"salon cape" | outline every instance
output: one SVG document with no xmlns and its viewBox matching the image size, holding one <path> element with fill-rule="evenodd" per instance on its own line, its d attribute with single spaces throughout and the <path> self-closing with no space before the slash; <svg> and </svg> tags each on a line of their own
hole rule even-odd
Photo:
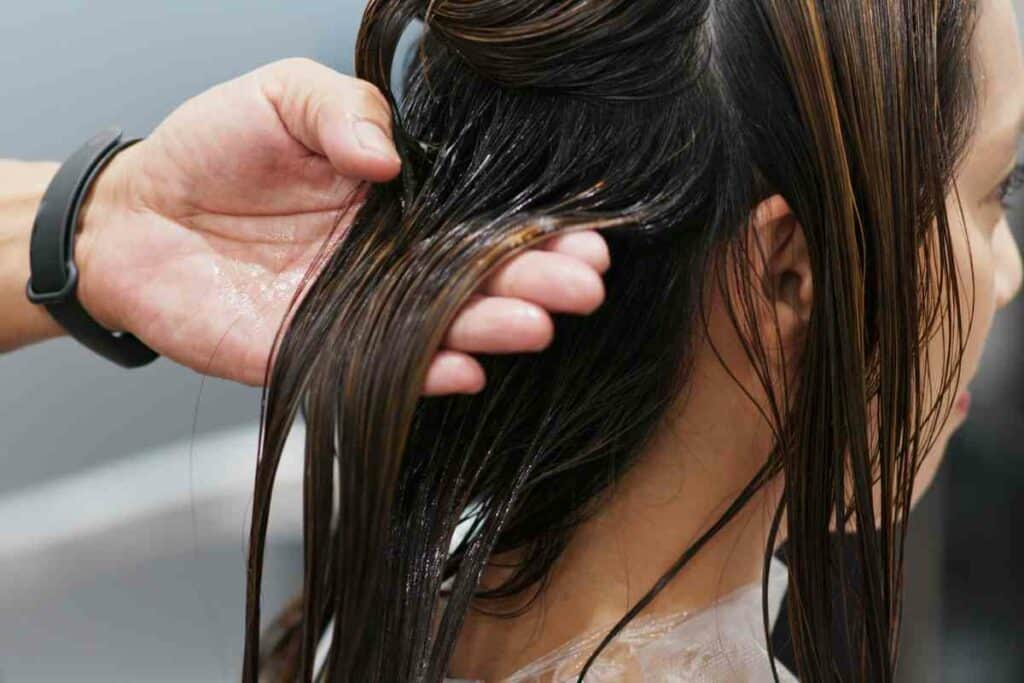
<svg viewBox="0 0 1024 683">
<path fill-rule="evenodd" d="M 639 617 L 631 621 L 602 652 L 586 674 L 585 683 L 768 683 L 775 680 L 766 646 L 762 612 L 762 582 L 758 581 L 733 591 L 705 609 L 662 616 Z M 606 629 L 579 636 L 504 679 L 498 683 L 575 683 L 583 665 L 607 633 Z M 786 566 L 772 558 L 768 585 L 768 613 L 770 626 L 777 619 L 787 584 Z M 331 635 L 329 628 L 318 648 L 316 669 L 319 675 Z M 784 683 L 795 683 L 797 678 L 780 663 L 776 662 L 778 680 Z M 475 680 L 447 678 L 444 683 L 483 683 Z"/>
</svg>

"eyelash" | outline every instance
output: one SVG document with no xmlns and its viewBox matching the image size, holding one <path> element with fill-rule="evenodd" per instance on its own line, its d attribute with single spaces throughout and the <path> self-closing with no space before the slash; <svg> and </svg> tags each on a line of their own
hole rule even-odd
<svg viewBox="0 0 1024 683">
<path fill-rule="evenodd" d="M 997 197 L 1001 205 L 1005 208 L 1009 208 L 1008 199 L 1024 186 L 1024 162 L 1017 165 L 997 188 Z"/>
</svg>

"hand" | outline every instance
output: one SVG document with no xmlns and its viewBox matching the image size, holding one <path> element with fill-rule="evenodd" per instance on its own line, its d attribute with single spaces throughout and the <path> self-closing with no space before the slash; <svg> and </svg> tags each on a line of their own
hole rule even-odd
<svg viewBox="0 0 1024 683">
<path fill-rule="evenodd" d="M 302 58 L 275 63 L 216 87 L 182 105 L 145 140 L 120 153 L 102 174 L 85 206 L 75 252 L 80 271 L 79 297 L 84 307 L 106 328 L 131 332 L 156 351 L 199 372 L 256 385 L 262 383 L 273 340 L 290 301 L 317 250 L 341 218 L 343 228 L 353 215 L 339 216 L 361 180 L 382 181 L 396 176 L 401 164 L 391 145 L 391 123 L 387 101 L 372 85 Z M 559 236 L 503 265 L 459 313 L 427 374 L 426 395 L 479 391 L 486 380 L 481 365 L 468 354 L 520 352 L 541 349 L 550 342 L 554 327 L 548 312 L 589 313 L 605 297 L 601 275 L 608 266 L 608 246 L 595 231 Z"/>
</svg>

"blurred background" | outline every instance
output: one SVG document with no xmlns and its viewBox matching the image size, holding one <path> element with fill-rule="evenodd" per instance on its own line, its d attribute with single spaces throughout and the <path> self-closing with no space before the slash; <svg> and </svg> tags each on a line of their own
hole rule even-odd
<svg viewBox="0 0 1024 683">
<path fill-rule="evenodd" d="M 0 358 L 0 681 L 230 681 L 239 678 L 243 619 L 244 543 L 259 411 L 259 391 L 196 375 L 162 360 L 144 369 L 125 372 L 64 339 Z M 100 128 L 120 124 L 129 135 L 144 135 L 187 97 L 277 58 L 307 56 L 351 74 L 354 39 L 363 4 L 360 0 L 131 2 L 127 0 L 43 0 L 32 3 L 6 3 L 0 19 L 0 66 L 5 91 L 0 116 L 0 158 L 61 160 Z M 902 681 L 1024 681 L 1024 595 L 1017 542 L 1023 529 L 1024 364 L 1015 353 L 1024 332 L 1024 301 L 1019 299 L 999 317 L 974 389 L 970 419 L 954 438 L 942 472 L 914 515 L 910 538 Z M 297 484 L 301 474 L 292 448 L 284 464 L 275 501 L 265 585 L 265 614 L 271 614 L 298 588 L 301 568 Z"/>
</svg>

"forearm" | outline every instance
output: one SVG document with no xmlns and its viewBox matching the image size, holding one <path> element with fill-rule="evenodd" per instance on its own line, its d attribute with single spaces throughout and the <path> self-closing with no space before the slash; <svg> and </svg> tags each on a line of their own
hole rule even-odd
<svg viewBox="0 0 1024 683">
<path fill-rule="evenodd" d="M 59 167 L 56 163 L 0 160 L 0 352 L 10 351 L 21 346 L 61 335 L 63 331 L 42 306 L 31 304 L 25 296 L 25 288 L 29 275 L 29 245 L 33 221 L 44 191 Z"/>
</svg>

